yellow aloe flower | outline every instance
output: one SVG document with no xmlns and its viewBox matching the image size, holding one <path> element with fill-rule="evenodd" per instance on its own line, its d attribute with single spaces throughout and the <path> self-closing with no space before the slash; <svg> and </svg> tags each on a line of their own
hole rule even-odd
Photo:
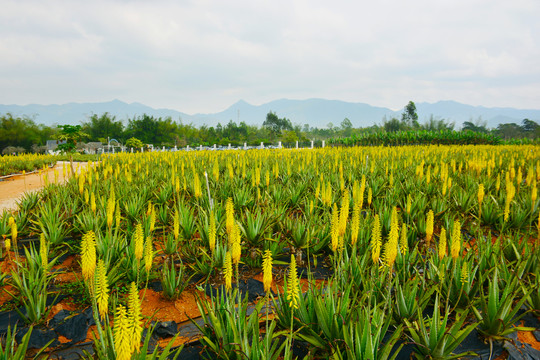
<svg viewBox="0 0 540 360">
<path fill-rule="evenodd" d="M 339 234 L 342 238 L 346 231 L 346 227 L 349 214 L 349 194 L 348 190 L 346 190 L 343 195 L 341 208 L 339 220 Z"/>
<path fill-rule="evenodd" d="M 479 216 L 479 220 L 481 220 L 482 207 L 482 203 L 484 198 L 485 193 L 484 186 L 483 184 L 479 184 L 477 198 L 478 198 Z"/>
<path fill-rule="evenodd" d="M 455 220 L 452 233 L 451 245 L 450 246 L 451 255 L 453 259 L 457 259 L 459 256 L 460 251 L 461 247 L 461 226 L 459 220 Z"/>
<path fill-rule="evenodd" d="M 173 218 L 173 235 L 175 240 L 178 241 L 180 229 L 179 211 L 180 210 L 176 209 Z"/>
<path fill-rule="evenodd" d="M 144 258 L 145 263 L 145 267 L 147 274 L 149 274 L 152 266 L 153 258 L 153 254 L 152 237 L 148 236 L 146 240 Z"/>
<path fill-rule="evenodd" d="M 14 220 L 11 225 L 11 237 L 13 246 L 15 247 L 17 246 L 17 242 L 18 232 L 17 224 Z"/>
<path fill-rule="evenodd" d="M 108 286 L 107 269 L 102 259 L 99 259 L 98 264 L 96 269 L 95 290 L 95 295 L 99 313 L 102 318 L 106 318 L 108 311 L 109 290 Z"/>
<path fill-rule="evenodd" d="M 201 185 L 199 177 L 197 173 L 196 174 L 195 172 L 193 181 L 194 191 L 194 195 L 196 198 L 200 198 L 202 195 Z"/>
<path fill-rule="evenodd" d="M 434 215 L 432 210 L 429 210 L 426 221 L 426 242 L 429 247 L 433 235 L 434 227 Z"/>
<path fill-rule="evenodd" d="M 391 225 L 389 234 L 388 241 L 385 246 L 385 251 L 384 256 L 385 264 L 390 268 L 392 268 L 394 263 L 397 256 L 399 235 L 399 225 L 397 217 L 397 210 L 395 206 L 392 211 L 391 220 Z"/>
<path fill-rule="evenodd" d="M 360 223 L 361 206 L 360 203 L 354 205 L 351 223 L 351 245 L 353 245 L 357 243 Z"/>
<path fill-rule="evenodd" d="M 46 241 L 44 233 L 41 233 L 40 238 L 40 256 L 42 263 L 43 270 L 44 269 L 46 269 L 48 264 L 48 245 Z"/>
<path fill-rule="evenodd" d="M 116 360 L 130 360 L 133 352 L 133 347 L 131 341 L 131 336 L 132 332 L 130 331 L 129 322 L 126 312 L 126 308 L 122 305 L 118 305 L 116 315 L 114 321 L 114 343 L 116 356 Z"/>
<path fill-rule="evenodd" d="M 83 278 L 87 281 L 93 278 L 96 265 L 96 247 L 95 236 L 94 232 L 90 230 L 85 234 L 83 235 L 81 243 L 81 266 Z"/>
<path fill-rule="evenodd" d="M 335 252 L 337 251 L 339 244 L 339 212 L 337 206 L 337 204 L 334 204 L 333 207 L 331 223 L 331 243 L 332 251 Z"/>
<path fill-rule="evenodd" d="M 129 326 L 131 330 L 130 342 L 133 346 L 132 351 L 135 352 L 139 352 L 140 347 L 141 343 L 142 333 L 143 328 L 142 327 L 141 302 L 140 302 L 138 290 L 134 281 L 130 285 L 128 300 L 128 304 L 129 310 L 128 318 Z"/>
<path fill-rule="evenodd" d="M 226 202 L 226 231 L 230 238 L 234 227 L 234 206 L 233 201 L 231 197 L 229 197 Z"/>
<path fill-rule="evenodd" d="M 263 258 L 263 283 L 265 291 L 268 295 L 271 289 L 272 279 L 272 253 L 270 250 L 266 250 L 264 255 Z"/>
<path fill-rule="evenodd" d="M 294 309 L 298 309 L 299 289 L 299 282 L 297 274 L 297 270 L 296 261 L 295 257 L 291 253 L 291 260 L 289 270 L 287 285 L 287 300 L 289 301 L 290 307 Z"/>
<path fill-rule="evenodd" d="M 216 244 L 216 231 L 217 233 L 216 227 L 216 223 L 215 216 L 213 212 L 210 213 L 209 226 L 209 246 L 212 253 L 214 252 Z"/>
<path fill-rule="evenodd" d="M 402 224 L 402 229 L 400 237 L 400 250 L 403 255 L 407 253 L 408 251 L 408 246 L 407 231 L 407 227 L 405 223 Z"/>
<path fill-rule="evenodd" d="M 441 228 L 441 232 L 440 233 L 439 238 L 438 255 L 441 260 L 446 256 L 447 252 L 447 247 L 446 232 L 445 228 Z"/>
<path fill-rule="evenodd" d="M 375 264 L 377 264 L 379 260 L 380 252 L 382 244 L 381 241 L 381 226 L 378 213 L 376 214 L 374 218 L 372 232 L 371 243 L 372 259 Z"/>
<path fill-rule="evenodd" d="M 241 255 L 241 232 L 240 228 L 238 224 L 237 223 L 234 227 L 233 234 L 233 241 L 231 251 L 231 253 L 233 264 L 238 265 L 240 261 Z"/>
<path fill-rule="evenodd" d="M 91 210 L 94 214 L 96 211 L 96 201 L 95 196 L 93 191 L 90 196 L 90 202 Z"/>
<path fill-rule="evenodd" d="M 225 280 L 225 287 L 227 291 L 231 290 L 232 286 L 232 276 L 233 272 L 232 265 L 232 260 L 230 251 L 227 251 L 225 258 L 223 271 Z"/>
<path fill-rule="evenodd" d="M 464 261 L 462 266 L 461 273 L 461 283 L 462 285 L 468 283 L 469 271 L 468 267 L 468 263 L 465 261 Z"/>
<path fill-rule="evenodd" d="M 140 261 L 141 260 L 143 256 L 144 246 L 144 235 L 143 231 L 142 226 L 139 222 L 135 228 L 135 230 L 132 237 L 132 240 L 134 244 L 134 254 L 136 259 Z"/>
</svg>

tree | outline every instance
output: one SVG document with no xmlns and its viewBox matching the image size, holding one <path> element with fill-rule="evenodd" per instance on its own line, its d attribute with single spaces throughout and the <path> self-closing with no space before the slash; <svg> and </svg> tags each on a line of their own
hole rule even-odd
<svg viewBox="0 0 540 360">
<path fill-rule="evenodd" d="M 103 139 L 107 140 L 108 138 L 123 139 L 124 137 L 124 127 L 121 121 L 116 121 L 114 116 L 109 115 L 109 113 L 105 112 L 100 116 L 93 114 L 89 117 L 89 121 L 82 123 L 83 131 L 88 134 L 89 138 L 94 141 L 98 140 Z M 103 142 L 108 142 L 106 141 L 100 141 Z"/>
<path fill-rule="evenodd" d="M 269 130 L 272 136 L 275 137 L 281 135 L 282 131 L 287 130 L 293 130 L 292 124 L 290 120 L 285 118 L 279 118 L 275 113 L 270 111 L 267 115 L 265 120 L 263 124 L 263 127 Z"/>
<path fill-rule="evenodd" d="M 401 130 L 405 130 L 408 126 L 403 122 L 394 117 L 393 117 L 389 120 L 384 120 L 383 125 L 384 130 L 387 132 L 396 132 Z"/>
<path fill-rule="evenodd" d="M 515 123 L 508 123 L 504 124 L 499 124 L 496 130 L 496 134 L 505 139 L 520 138 L 522 137 L 522 129 L 520 126 Z"/>
<path fill-rule="evenodd" d="M 340 125 L 343 130 L 350 129 L 353 127 L 352 123 L 348 118 L 344 118 Z"/>
<path fill-rule="evenodd" d="M 433 114 L 431 114 L 429 120 L 422 127 L 426 130 L 432 131 L 453 130 L 455 125 L 453 122 L 447 122 L 443 119 L 434 118 Z"/>
<path fill-rule="evenodd" d="M 353 126 L 351 121 L 347 118 L 346 118 L 341 122 L 340 126 L 343 132 L 343 135 L 349 137 L 351 134 Z"/>
<path fill-rule="evenodd" d="M 6 147 L 2 150 L 2 154 L 5 155 L 17 154 L 21 154 L 25 152 L 25 149 L 21 147 L 9 146 L 7 147 Z"/>
<path fill-rule="evenodd" d="M 43 130 L 46 128 L 38 127 L 33 120 L 27 117 L 14 117 L 12 114 L 8 113 L 6 115 L 0 116 L 0 149 L 2 149 L 9 146 L 22 147 L 27 151 L 31 149 L 33 144 L 42 144 L 47 139 L 43 139 L 45 131 Z"/>
<path fill-rule="evenodd" d="M 488 133 L 487 125 L 487 121 L 482 121 L 481 117 L 477 118 L 474 122 L 473 124 L 472 119 L 463 123 L 462 131 L 470 131 L 484 133 Z"/>
<path fill-rule="evenodd" d="M 125 144 L 127 148 L 134 148 L 139 149 L 143 147 L 144 145 L 142 141 L 134 137 L 128 139 Z"/>
<path fill-rule="evenodd" d="M 291 130 L 286 130 L 283 132 L 283 136 L 282 138 L 284 143 L 293 143 L 297 141 L 299 139 L 295 131 Z"/>
<path fill-rule="evenodd" d="M 402 114 L 402 122 L 406 123 L 409 127 L 416 128 L 420 127 L 419 126 L 418 121 L 418 115 L 417 115 L 415 103 L 413 101 L 409 101 Z"/>
<path fill-rule="evenodd" d="M 540 136 L 540 125 L 534 121 L 527 119 L 523 119 L 521 127 L 524 134 L 524 135 L 530 138 L 536 138 Z"/>
<path fill-rule="evenodd" d="M 58 135 L 58 139 L 66 141 L 65 143 L 58 146 L 58 149 L 65 152 L 70 153 L 70 161 L 72 176 L 75 173 L 73 165 L 73 153 L 75 151 L 78 141 L 87 136 L 82 130 L 82 127 L 79 125 L 57 125 L 61 130 Z"/>
</svg>

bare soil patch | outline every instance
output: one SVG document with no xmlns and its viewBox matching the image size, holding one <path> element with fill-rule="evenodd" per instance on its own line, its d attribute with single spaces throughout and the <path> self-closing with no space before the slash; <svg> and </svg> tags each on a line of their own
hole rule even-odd
<svg viewBox="0 0 540 360">
<path fill-rule="evenodd" d="M 25 193 L 30 193 L 40 191 L 46 184 L 46 180 L 49 183 L 65 183 L 71 176 L 69 162 L 57 162 L 55 166 L 42 171 L 24 175 L 18 175 L 4 178 L 0 180 L 0 214 L 5 210 L 9 211 L 13 211 L 17 210 L 17 204 L 23 197 Z M 81 163 L 76 163 L 74 166 L 77 172 L 86 167 L 88 163 L 85 162 Z"/>
</svg>

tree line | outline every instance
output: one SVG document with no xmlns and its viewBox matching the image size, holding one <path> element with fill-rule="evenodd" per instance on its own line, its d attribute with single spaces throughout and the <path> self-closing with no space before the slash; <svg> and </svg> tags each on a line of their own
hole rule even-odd
<svg viewBox="0 0 540 360">
<path fill-rule="evenodd" d="M 431 131 L 454 130 L 455 124 L 447 120 L 431 117 L 424 124 L 419 123 L 415 105 L 412 101 L 407 104 L 400 118 L 383 118 L 381 124 L 375 124 L 369 127 L 354 128 L 351 121 L 346 117 L 337 127 L 330 122 L 325 129 L 292 123 L 290 119 L 279 117 L 275 112 L 269 112 L 261 126 L 247 124 L 243 122 L 237 123 L 232 120 L 223 125 L 219 123 L 215 126 L 185 124 L 181 121 L 175 121 L 170 117 L 161 118 L 145 114 L 129 119 L 125 123 L 109 113 L 93 114 L 80 124 L 83 135 L 82 141 L 107 143 L 109 139 L 115 139 L 124 145 L 130 139 L 136 139 L 145 144 L 152 144 L 156 146 L 179 147 L 204 145 L 209 146 L 215 144 L 225 146 L 229 144 L 236 146 L 245 144 L 256 145 L 262 143 L 276 143 L 280 141 L 286 144 L 292 144 L 297 141 L 302 143 L 312 140 L 318 141 L 333 138 L 346 137 L 383 132 L 390 133 L 411 130 L 426 130 Z M 0 116 L 0 149 L 3 153 L 22 152 L 43 152 L 47 140 L 58 139 L 61 133 L 59 127 L 36 124 L 34 120 L 25 116 L 15 116 L 8 113 Z M 493 129 L 488 129 L 486 123 L 478 119 L 465 122 L 461 130 L 494 135 L 506 140 L 513 138 L 523 138 L 536 139 L 540 138 L 540 124 L 525 118 L 521 124 L 510 123 L 502 124 Z"/>
</svg>

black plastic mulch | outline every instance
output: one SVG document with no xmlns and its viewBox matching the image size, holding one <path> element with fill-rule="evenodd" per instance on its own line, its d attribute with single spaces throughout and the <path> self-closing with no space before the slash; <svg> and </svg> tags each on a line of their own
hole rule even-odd
<svg viewBox="0 0 540 360">
<path fill-rule="evenodd" d="M 260 298 L 265 296 L 264 286 L 262 282 L 251 278 L 247 280 L 240 280 L 238 288 L 242 294 L 247 294 L 249 302 L 252 302 Z M 206 295 L 216 297 L 220 293 L 225 293 L 223 284 L 218 287 L 213 287 L 209 284 L 206 284 L 204 288 Z M 232 286 L 233 290 L 237 288 L 236 283 L 233 283 Z"/>
</svg>

